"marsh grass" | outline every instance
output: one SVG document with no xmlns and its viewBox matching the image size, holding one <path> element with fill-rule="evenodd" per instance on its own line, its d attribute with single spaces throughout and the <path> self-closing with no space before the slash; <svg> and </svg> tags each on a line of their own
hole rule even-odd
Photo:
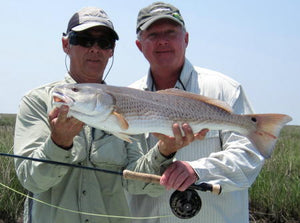
<svg viewBox="0 0 300 223">
<path fill-rule="evenodd" d="M 293 223 L 300 222 L 300 126 L 286 126 L 282 131 L 271 159 L 267 160 L 260 174 L 251 188 L 249 193 L 250 199 L 250 222 L 255 223 L 277 223 L 286 222 Z M 20 217 L 23 211 L 23 203 L 25 198 L 20 195 L 0 186 L 0 223 L 16 223 L 21 222 Z M 0 114 L 0 152 L 5 153 L 12 153 L 13 143 L 13 136 L 15 119 L 15 115 L 6 115 Z M 15 174 L 13 158 L 0 157 L 0 182 L 18 191 L 26 193 L 18 181 Z"/>
<path fill-rule="evenodd" d="M 23 204 L 24 198 L 21 196 L 12 192 L 6 188 L 0 187 L 0 218 L 5 222 L 13 223 L 17 222 L 22 214 Z M 15 173 L 13 159 L 4 157 L 0 157 L 0 182 L 10 187 L 20 191 L 24 191 L 18 181 Z M 0 122 L 0 152 L 5 153 L 12 153 L 13 147 L 13 143 L 14 121 L 10 117 L 4 122 Z"/>
<path fill-rule="evenodd" d="M 250 211 L 253 222 L 300 222 L 300 126 L 287 126 L 282 131 L 271 159 L 267 160 L 260 174 L 250 189 Z"/>
</svg>

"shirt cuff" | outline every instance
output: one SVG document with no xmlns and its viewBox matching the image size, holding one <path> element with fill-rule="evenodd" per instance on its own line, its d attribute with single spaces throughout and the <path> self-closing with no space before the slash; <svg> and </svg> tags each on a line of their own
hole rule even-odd
<svg viewBox="0 0 300 223">
<path fill-rule="evenodd" d="M 151 159 L 152 163 L 154 167 L 159 168 L 161 167 L 170 165 L 173 161 L 173 160 L 175 153 L 170 155 L 173 155 L 171 156 L 165 157 L 165 156 L 161 154 L 158 148 L 158 144 L 157 144 L 152 148 Z"/>
<path fill-rule="evenodd" d="M 52 141 L 51 137 L 48 137 L 48 138 L 45 143 L 44 152 L 44 153 L 49 160 L 51 160 L 59 162 L 67 162 L 70 160 L 71 154 L 71 150 L 65 150 L 58 146 Z"/>
</svg>

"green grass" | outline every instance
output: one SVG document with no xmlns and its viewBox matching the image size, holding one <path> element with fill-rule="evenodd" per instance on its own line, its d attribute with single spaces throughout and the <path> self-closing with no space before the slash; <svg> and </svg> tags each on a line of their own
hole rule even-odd
<svg viewBox="0 0 300 223">
<path fill-rule="evenodd" d="M 271 159 L 267 160 L 260 174 L 250 190 L 250 220 L 254 223 L 277 223 L 286 222 L 293 223 L 300 222 L 300 126 L 286 126 L 282 131 L 277 144 L 273 155 Z M 23 209 L 23 203 L 25 198 L 7 189 L 0 186 L 0 223 L 14 223 L 21 222 L 20 219 Z M 0 152 L 5 153 L 12 153 L 13 147 L 13 136 L 15 119 L 15 115 L 4 114 L 0 114 Z M 0 182 L 19 191 L 24 192 L 24 190 L 18 181 L 15 174 L 13 158 L 0 157 Z"/>
<path fill-rule="evenodd" d="M 252 218 L 261 221 L 253 221 L 256 222 L 300 222 L 300 126 L 287 126 L 282 131 L 271 159 L 267 160 L 260 174 L 250 189 L 250 200 L 251 214 Z"/>
<path fill-rule="evenodd" d="M 24 197 L 14 193 L 7 189 L 0 186 L 0 220 L 2 220 L 6 223 L 13 223 L 17 222 L 22 214 L 23 207 Z M 15 115 L 0 115 L 0 152 L 5 153 L 12 153 L 13 147 L 13 136 L 15 119 Z M 10 158 L 0 157 L 0 182 L 6 185 L 19 191 L 24 191 L 24 190 L 18 181 L 15 173 L 14 164 L 14 160 Z"/>
</svg>

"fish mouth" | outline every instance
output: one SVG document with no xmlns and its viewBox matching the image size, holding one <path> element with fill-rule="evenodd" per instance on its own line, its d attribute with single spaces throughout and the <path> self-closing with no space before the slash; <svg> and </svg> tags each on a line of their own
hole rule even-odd
<svg viewBox="0 0 300 223">
<path fill-rule="evenodd" d="M 72 106 L 75 102 L 76 101 L 72 98 L 63 94 L 64 93 L 58 92 L 53 92 L 53 98 L 54 104 L 59 105 L 65 105 Z"/>
</svg>

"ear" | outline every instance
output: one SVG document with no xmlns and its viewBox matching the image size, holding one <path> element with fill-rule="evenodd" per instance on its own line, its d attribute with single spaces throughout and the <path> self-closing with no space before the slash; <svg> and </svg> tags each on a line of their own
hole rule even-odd
<svg viewBox="0 0 300 223">
<path fill-rule="evenodd" d="M 62 45 L 63 49 L 66 54 L 69 54 L 70 49 L 70 45 L 67 37 L 62 37 Z"/>
<path fill-rule="evenodd" d="M 188 46 L 189 40 L 189 33 L 187 32 L 186 31 L 184 39 L 186 47 Z"/>
<path fill-rule="evenodd" d="M 111 58 L 114 54 L 114 48 L 115 50 L 116 42 L 111 50 L 111 54 L 110 56 Z"/>
<path fill-rule="evenodd" d="M 140 41 L 138 40 L 136 40 L 136 45 L 141 52 L 143 52 L 142 49 L 142 45 Z"/>
</svg>

